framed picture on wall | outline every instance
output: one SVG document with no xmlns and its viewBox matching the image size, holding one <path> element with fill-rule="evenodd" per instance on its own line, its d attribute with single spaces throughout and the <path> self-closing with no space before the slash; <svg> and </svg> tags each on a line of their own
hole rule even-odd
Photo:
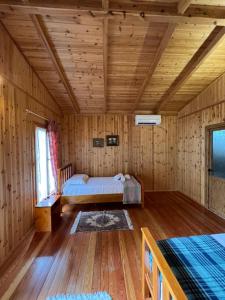
<svg viewBox="0 0 225 300">
<path fill-rule="evenodd" d="M 106 138 L 106 142 L 107 146 L 119 146 L 119 136 L 117 135 L 107 135 Z"/>
<path fill-rule="evenodd" d="M 104 138 L 93 138 L 93 147 L 104 147 Z"/>
</svg>

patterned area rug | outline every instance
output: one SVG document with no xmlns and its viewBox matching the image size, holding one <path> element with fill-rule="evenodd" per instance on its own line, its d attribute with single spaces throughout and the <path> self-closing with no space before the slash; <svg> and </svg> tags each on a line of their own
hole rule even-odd
<svg viewBox="0 0 225 300">
<path fill-rule="evenodd" d="M 133 226 L 131 221 L 127 210 L 112 210 L 110 211 L 99 211 L 83 212 L 79 212 L 71 229 L 71 234 L 78 232 L 102 231 L 123 230 L 133 230 Z"/>
<path fill-rule="evenodd" d="M 61 295 L 51 296 L 46 299 L 49 300 L 112 300 L 112 298 L 105 292 L 96 292 L 98 293 L 90 294 L 73 295 L 69 294 Z"/>
</svg>

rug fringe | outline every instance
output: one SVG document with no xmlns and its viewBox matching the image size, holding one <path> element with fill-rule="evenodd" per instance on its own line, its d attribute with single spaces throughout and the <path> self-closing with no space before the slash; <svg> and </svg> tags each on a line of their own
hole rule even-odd
<svg viewBox="0 0 225 300">
<path fill-rule="evenodd" d="M 126 216 L 127 223 L 129 227 L 130 230 L 133 230 L 133 228 L 134 230 L 133 225 L 130 218 L 127 210 L 123 210 L 124 212 L 125 218 Z"/>
<path fill-rule="evenodd" d="M 77 216 L 76 220 L 73 225 L 70 231 L 70 234 L 74 234 L 76 232 L 78 224 L 79 224 L 80 219 L 82 212 L 81 210 Z"/>
<path fill-rule="evenodd" d="M 97 292 L 93 294 L 78 294 L 80 295 L 72 294 L 59 294 L 55 296 L 50 296 L 46 299 L 49 300 L 112 300 L 111 296 L 108 293 L 104 292 Z"/>
</svg>

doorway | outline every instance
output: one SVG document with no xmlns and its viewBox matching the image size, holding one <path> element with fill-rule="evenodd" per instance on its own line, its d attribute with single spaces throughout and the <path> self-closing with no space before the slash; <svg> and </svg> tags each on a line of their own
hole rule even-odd
<svg viewBox="0 0 225 300">
<path fill-rule="evenodd" d="M 208 208 L 217 214 L 225 218 L 225 125 L 219 127 L 209 128 L 207 130 L 208 143 L 207 144 L 207 154 L 208 152 L 206 164 L 207 170 L 207 192 Z"/>
</svg>

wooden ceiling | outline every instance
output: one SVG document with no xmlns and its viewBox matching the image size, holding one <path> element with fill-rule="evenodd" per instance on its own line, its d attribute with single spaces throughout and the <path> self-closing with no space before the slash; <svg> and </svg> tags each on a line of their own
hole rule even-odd
<svg viewBox="0 0 225 300">
<path fill-rule="evenodd" d="M 225 0 L 106 0 L 84 1 L 70 0 L 46 1 L 34 0 L 0 1 L 0 20 L 59 105 L 64 113 L 103 113 L 107 112 L 116 113 L 176 113 L 220 75 L 225 72 Z"/>
</svg>

